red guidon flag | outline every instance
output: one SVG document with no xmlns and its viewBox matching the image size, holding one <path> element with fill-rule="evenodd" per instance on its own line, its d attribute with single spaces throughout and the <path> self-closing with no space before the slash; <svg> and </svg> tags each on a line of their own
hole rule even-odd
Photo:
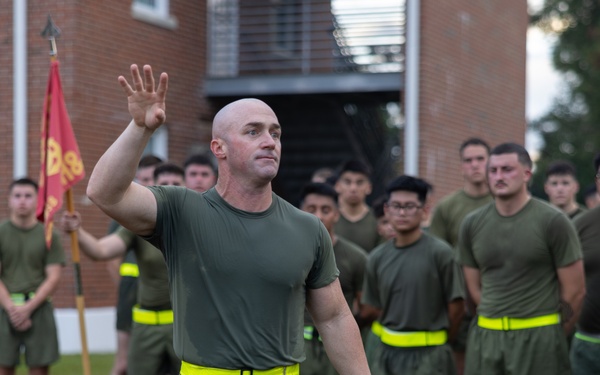
<svg viewBox="0 0 600 375">
<path fill-rule="evenodd" d="M 50 248 L 52 238 L 53 218 L 56 211 L 61 208 L 64 193 L 84 177 L 85 173 L 78 146 L 76 142 L 64 100 L 59 71 L 59 64 L 56 60 L 51 62 L 51 66 L 41 123 L 41 162 L 37 211 L 37 219 L 45 223 L 45 232 L 46 246 Z"/>
</svg>

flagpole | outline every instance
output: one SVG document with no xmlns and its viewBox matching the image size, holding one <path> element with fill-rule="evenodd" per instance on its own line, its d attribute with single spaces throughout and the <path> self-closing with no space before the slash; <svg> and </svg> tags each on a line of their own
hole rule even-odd
<svg viewBox="0 0 600 375">
<path fill-rule="evenodd" d="M 74 269 L 74 274 L 76 290 L 76 304 L 78 312 L 82 353 L 81 352 L 83 372 L 84 375 L 91 375 L 91 370 L 89 354 L 87 344 L 87 337 L 85 325 L 85 317 L 84 313 L 85 303 L 83 292 L 83 288 L 81 280 L 80 263 L 80 255 L 78 237 L 77 231 L 70 231 L 72 260 Z M 50 45 L 50 60 L 52 64 L 57 58 L 57 50 L 55 37 L 60 36 L 60 30 L 54 24 L 49 14 L 48 21 L 46 26 L 41 35 L 48 38 Z M 67 211 L 72 214 L 75 210 L 72 188 L 69 188 L 66 192 Z"/>
</svg>

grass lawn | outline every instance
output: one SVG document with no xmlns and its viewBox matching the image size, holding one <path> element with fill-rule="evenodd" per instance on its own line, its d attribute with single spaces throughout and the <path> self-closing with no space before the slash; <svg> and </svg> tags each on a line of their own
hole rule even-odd
<svg viewBox="0 0 600 375">
<path fill-rule="evenodd" d="M 81 356 L 79 355 L 63 355 L 58 362 L 51 367 L 50 372 L 51 375 L 83 375 L 83 370 Z M 91 375 L 108 375 L 112 367 L 114 356 L 114 354 L 91 354 L 90 359 Z M 24 357 L 21 366 L 16 370 L 16 375 L 27 375 L 27 369 L 24 365 Z"/>
</svg>

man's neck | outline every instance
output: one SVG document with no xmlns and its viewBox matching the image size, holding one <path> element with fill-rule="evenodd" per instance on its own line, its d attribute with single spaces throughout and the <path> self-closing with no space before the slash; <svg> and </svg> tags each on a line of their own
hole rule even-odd
<svg viewBox="0 0 600 375">
<path fill-rule="evenodd" d="M 361 219 L 369 212 L 370 208 L 366 203 L 362 202 L 357 205 L 351 205 L 341 202 L 340 203 L 339 210 L 346 220 L 353 222 L 359 221 Z"/>
<path fill-rule="evenodd" d="M 271 184 L 250 188 L 234 183 L 228 183 L 219 181 L 215 187 L 218 194 L 230 205 L 238 209 L 249 212 L 261 212 L 267 210 L 271 205 L 273 200 Z"/>
<path fill-rule="evenodd" d="M 487 184 L 488 183 L 483 182 L 483 183 L 476 184 L 470 183 L 465 183 L 463 190 L 468 196 L 473 197 L 480 197 L 485 196 L 489 194 L 489 188 Z"/>
<path fill-rule="evenodd" d="M 562 207 L 560 206 L 558 206 L 565 214 L 570 215 L 576 212 L 579 208 L 578 204 L 574 201 L 573 201 Z"/>
<path fill-rule="evenodd" d="M 517 213 L 528 203 L 531 198 L 531 196 L 527 190 L 520 192 L 515 195 L 505 199 L 500 198 L 496 197 L 495 201 L 495 205 L 498 212 L 501 216 L 511 216 Z"/>
<path fill-rule="evenodd" d="M 413 230 L 408 232 L 397 233 L 394 240 L 395 247 L 405 247 L 415 243 L 420 239 L 423 233 L 421 228 L 418 227 Z"/>
<path fill-rule="evenodd" d="M 10 218 L 11 223 L 17 227 L 23 229 L 27 229 L 31 228 L 37 224 L 37 219 L 35 215 L 28 216 L 24 217 L 17 216 L 15 215 L 11 215 Z"/>
</svg>

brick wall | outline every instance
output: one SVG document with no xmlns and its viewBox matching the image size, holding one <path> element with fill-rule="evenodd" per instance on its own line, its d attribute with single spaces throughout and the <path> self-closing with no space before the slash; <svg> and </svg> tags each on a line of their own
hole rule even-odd
<svg viewBox="0 0 600 375">
<path fill-rule="evenodd" d="M 525 2 L 518 0 L 476 2 L 461 0 L 438 1 L 421 0 L 420 128 L 420 174 L 434 185 L 436 200 L 462 186 L 458 149 L 463 140 L 471 136 L 478 136 L 489 142 L 492 147 L 505 141 L 513 141 L 523 144 L 526 124 L 525 117 L 526 32 L 528 19 Z"/>
<path fill-rule="evenodd" d="M 213 115 L 202 94 L 205 65 L 205 1 L 171 1 L 171 14 L 177 18 L 178 27 L 172 30 L 133 19 L 130 11 L 131 1 L 109 0 L 104 1 L 80 0 L 51 1 L 29 0 L 28 5 L 28 173 L 36 180 L 39 173 L 39 140 L 41 111 L 49 69 L 48 42 L 39 36 L 45 25 L 47 14 L 51 14 L 55 23 L 63 31 L 58 43 L 62 82 L 67 106 L 88 176 L 74 188 L 75 207 L 82 213 L 85 228 L 98 237 L 105 234 L 110 220 L 85 197 L 85 188 L 96 161 L 123 130 L 130 120 L 126 97 L 117 82 L 118 75 L 124 75 L 130 80 L 129 67 L 132 63 L 153 65 L 156 78 L 161 71 L 167 71 L 170 77 L 167 101 L 167 123 L 169 135 L 169 158 L 180 165 L 191 151 L 207 146 L 209 139 L 209 123 Z M 117 291 L 108 276 L 104 262 L 93 262 L 83 255 L 81 264 L 86 307 L 113 305 Z M 5 85 L 0 86 L 0 152 L 6 165 L 0 172 L 0 198 L 6 194 L 6 187 L 12 179 L 12 94 L 12 81 L 6 78 Z M 3 77 L 12 77 L 12 1 L 0 0 L 0 8 L 7 10 L 0 13 L 0 23 L 5 26 L 0 30 L 0 72 Z M 54 298 L 57 307 L 74 307 L 74 282 L 68 237 L 62 236 L 68 260 L 59 289 Z M 8 214 L 5 204 L 0 204 L 0 218 L 6 218 Z"/>
</svg>

